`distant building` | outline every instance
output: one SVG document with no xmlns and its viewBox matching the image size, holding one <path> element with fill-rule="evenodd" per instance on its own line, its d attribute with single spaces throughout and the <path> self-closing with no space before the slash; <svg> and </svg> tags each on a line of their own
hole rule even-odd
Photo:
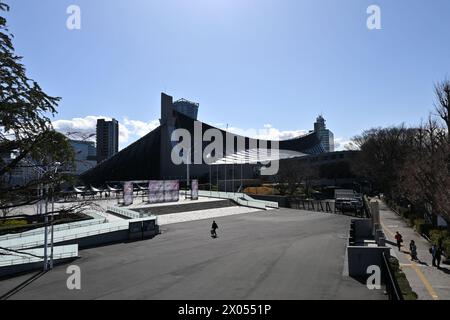
<svg viewBox="0 0 450 320">
<path fill-rule="evenodd" d="M 189 118 L 197 120 L 199 105 L 198 103 L 192 102 L 185 99 L 181 99 L 174 102 L 173 101 L 173 106 L 174 110 L 175 110 L 189 117 Z"/>
<path fill-rule="evenodd" d="M 117 120 L 113 119 L 111 121 L 107 121 L 104 119 L 98 119 L 97 122 L 96 134 L 97 140 L 97 162 L 99 163 L 111 157 L 118 152 L 118 148 L 119 142 L 118 140 L 119 136 L 119 125 Z"/>
<path fill-rule="evenodd" d="M 27 157 L 22 160 L 10 171 L 2 176 L 2 181 L 1 179 L 0 184 L 4 184 L 5 186 L 12 187 L 22 186 L 27 184 L 32 181 L 38 179 L 38 170 L 35 163 Z M 14 154 L 4 153 L 0 155 L 2 159 L 3 164 L 7 164 L 13 161 L 15 158 Z"/>
<path fill-rule="evenodd" d="M 330 130 L 326 128 L 325 121 L 321 114 L 316 120 L 314 124 L 314 132 L 316 132 L 326 152 L 334 152 L 334 135 Z"/>
<path fill-rule="evenodd" d="M 93 168 L 97 163 L 97 152 L 95 142 L 91 141 L 87 141 L 69 140 L 69 142 L 74 150 L 75 156 L 75 166 L 72 170 L 78 175 L 84 172 L 89 169 Z"/>
</svg>

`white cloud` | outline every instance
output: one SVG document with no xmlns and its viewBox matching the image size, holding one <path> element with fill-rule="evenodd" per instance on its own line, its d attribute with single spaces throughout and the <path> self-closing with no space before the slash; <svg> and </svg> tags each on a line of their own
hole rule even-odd
<svg viewBox="0 0 450 320">
<path fill-rule="evenodd" d="M 159 120 L 153 120 L 148 123 L 142 121 L 136 120 L 130 120 L 127 118 L 124 119 L 124 124 L 129 129 L 131 133 L 141 137 L 147 134 L 155 129 L 160 125 Z"/>
<path fill-rule="evenodd" d="M 96 126 L 97 120 L 102 118 L 107 120 L 111 120 L 111 117 L 101 116 L 87 116 L 83 118 L 74 118 L 70 120 L 57 120 L 52 122 L 53 126 L 56 130 L 65 134 L 72 139 L 79 140 L 86 139 L 91 141 L 95 141 Z M 134 141 L 140 138 L 154 129 L 159 125 L 159 120 L 153 120 L 148 123 L 136 120 L 130 120 L 126 118 L 121 122 L 119 120 L 119 144 L 120 150 Z"/>
<path fill-rule="evenodd" d="M 352 140 L 341 137 L 338 137 L 334 139 L 335 145 L 335 149 L 336 151 L 349 150 L 353 150 L 357 149 L 356 145 L 352 142 Z"/>
<path fill-rule="evenodd" d="M 84 139 L 90 136 L 89 140 L 95 141 L 96 123 L 98 119 L 103 118 L 111 121 L 111 117 L 99 116 L 87 116 L 83 118 L 74 118 L 70 120 L 57 120 L 52 123 L 56 130 L 65 134 L 74 139 Z M 140 138 L 144 136 L 159 126 L 159 120 L 154 120 L 147 122 L 136 120 L 131 120 L 126 117 L 121 121 L 119 121 L 119 144 L 121 149 Z M 298 137 L 307 134 L 309 130 L 281 130 L 274 127 L 270 124 L 264 124 L 262 128 L 258 129 L 244 129 L 237 127 L 228 127 L 228 131 L 233 133 L 258 139 L 273 140 L 286 140 Z M 335 150 L 345 150 L 353 147 L 351 141 L 342 137 L 335 138 Z M 221 124 L 214 125 L 225 130 L 227 125 Z"/>
<path fill-rule="evenodd" d="M 83 139 L 94 133 L 95 133 L 97 119 L 101 118 L 105 118 L 109 120 L 111 119 L 107 117 L 97 116 L 88 116 L 84 118 L 74 118 L 70 120 L 57 120 L 52 122 L 53 126 L 56 130 L 65 134 L 70 138 L 77 139 Z M 91 138 L 88 140 L 95 140 L 95 137 Z"/>
<path fill-rule="evenodd" d="M 285 130 L 280 130 L 274 127 L 270 124 L 266 124 L 260 129 L 245 129 L 234 127 L 229 127 L 228 131 L 232 133 L 241 135 L 246 136 L 257 139 L 274 140 L 286 140 L 298 137 L 306 134 L 309 132 L 306 130 L 293 130 L 289 131 Z M 224 130 L 226 129 L 226 126 L 219 127 Z"/>
</svg>

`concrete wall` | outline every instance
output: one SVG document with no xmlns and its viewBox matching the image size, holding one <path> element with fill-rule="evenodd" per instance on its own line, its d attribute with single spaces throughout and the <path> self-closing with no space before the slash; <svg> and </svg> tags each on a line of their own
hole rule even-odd
<svg viewBox="0 0 450 320">
<path fill-rule="evenodd" d="M 290 208 L 290 204 L 288 198 L 284 196 L 270 195 L 264 195 L 250 194 L 248 195 L 257 200 L 262 200 L 276 202 L 278 203 L 279 207 Z"/>
<path fill-rule="evenodd" d="M 129 231 L 127 228 L 126 230 L 122 230 L 90 236 L 58 243 L 58 245 L 77 244 L 79 245 L 79 249 L 83 249 L 115 243 L 123 242 L 129 240 Z"/>
<path fill-rule="evenodd" d="M 382 262 L 382 252 L 386 252 L 385 253 L 388 258 L 390 254 L 390 247 L 374 247 L 352 246 L 347 246 L 348 256 L 348 261 L 349 275 L 352 277 L 364 277 L 368 276 L 367 272 L 367 268 L 372 265 L 378 265 L 381 270 Z"/>
<path fill-rule="evenodd" d="M 372 223 L 371 219 L 355 219 L 351 222 L 354 223 L 355 238 L 357 242 L 360 239 L 373 239 L 372 228 Z"/>
<path fill-rule="evenodd" d="M 41 261 L 39 262 L 35 262 L 18 265 L 9 266 L 1 267 L 0 270 L 0 279 L 4 279 L 8 278 L 22 274 L 28 273 L 32 271 L 43 270 L 43 262 Z M 77 258 L 67 258 L 69 259 L 64 259 L 54 260 L 54 265 L 57 265 L 66 263 L 72 261 L 73 261 Z M 6 293 L 7 292 L 3 292 L 2 294 Z"/>
</svg>

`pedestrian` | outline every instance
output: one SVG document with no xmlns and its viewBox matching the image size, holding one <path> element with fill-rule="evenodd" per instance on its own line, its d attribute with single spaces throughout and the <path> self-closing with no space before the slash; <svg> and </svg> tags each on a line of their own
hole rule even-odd
<svg viewBox="0 0 450 320">
<path fill-rule="evenodd" d="M 442 254 L 443 252 L 442 247 L 438 246 L 436 249 L 435 255 L 436 261 L 436 265 L 439 270 L 440 267 L 441 260 Z"/>
<path fill-rule="evenodd" d="M 217 237 L 217 235 L 216 231 L 218 228 L 218 226 L 216 222 L 214 221 L 213 221 L 211 229 L 211 234 L 213 237 Z"/>
<path fill-rule="evenodd" d="M 402 235 L 397 231 L 395 237 L 395 239 L 397 243 L 398 250 L 401 251 L 401 245 L 403 241 Z"/>
<path fill-rule="evenodd" d="M 417 246 L 415 245 L 415 241 L 413 240 L 411 240 L 410 245 L 410 249 L 411 259 L 412 261 L 416 261 L 418 260 L 417 255 Z"/>
<path fill-rule="evenodd" d="M 437 247 L 434 243 L 431 248 L 430 247 L 429 251 L 432 256 L 432 266 L 435 267 L 436 267 L 436 259 Z"/>
</svg>

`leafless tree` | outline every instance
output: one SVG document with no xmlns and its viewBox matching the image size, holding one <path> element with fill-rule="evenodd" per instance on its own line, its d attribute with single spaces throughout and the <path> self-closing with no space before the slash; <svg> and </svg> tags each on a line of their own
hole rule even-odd
<svg viewBox="0 0 450 320">
<path fill-rule="evenodd" d="M 446 126 L 448 143 L 450 144 L 450 81 L 446 79 L 445 81 L 440 82 L 435 85 L 435 94 L 436 96 L 435 109 L 440 119 L 442 119 Z"/>
</svg>

